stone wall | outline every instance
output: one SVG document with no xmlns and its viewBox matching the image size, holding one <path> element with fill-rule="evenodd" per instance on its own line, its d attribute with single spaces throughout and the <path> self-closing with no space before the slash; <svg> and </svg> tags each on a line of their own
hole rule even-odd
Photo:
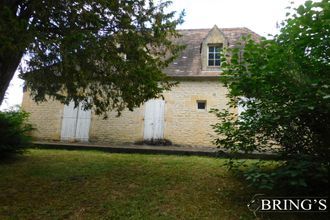
<svg viewBox="0 0 330 220">
<path fill-rule="evenodd" d="M 136 109 L 132 112 L 128 110 L 123 111 L 119 118 L 117 116 L 117 112 L 110 112 L 107 119 L 105 120 L 102 115 L 100 116 L 93 115 L 92 118 L 90 132 L 90 142 L 113 143 L 132 143 L 137 141 L 141 141 L 143 138 L 143 131 L 144 123 L 143 125 L 144 113 L 144 106 Z"/>
<path fill-rule="evenodd" d="M 183 145 L 204 146 L 208 146 L 212 145 L 211 141 L 213 140 L 214 133 L 211 127 L 217 120 L 214 114 L 209 113 L 210 108 L 225 108 L 227 100 L 226 97 L 227 89 L 217 80 L 189 81 L 183 81 L 170 92 L 165 93 L 165 137 L 173 142 L 173 143 Z M 206 100 L 206 110 L 201 110 L 197 109 L 197 100 Z"/>
<path fill-rule="evenodd" d="M 212 108 L 219 108 L 221 109 L 226 107 L 226 95 L 227 89 L 219 82 L 218 78 L 214 79 L 190 79 L 180 80 L 180 83 L 170 91 L 164 92 L 165 104 L 165 119 L 164 138 L 170 140 L 173 144 L 197 146 L 212 146 L 212 136 L 214 134 L 210 125 L 216 123 L 216 117 L 208 111 Z M 109 118 L 105 120 L 100 116 L 92 115 L 90 131 L 90 141 L 97 143 L 131 143 L 143 140 L 144 116 L 144 105 L 132 112 L 128 111 L 124 111 L 120 117 L 117 117 L 117 113 L 113 112 L 108 114 Z M 63 105 L 54 101 L 37 105 L 29 97 L 27 91 L 24 95 L 22 108 L 31 113 L 30 120 L 36 127 L 38 131 L 34 132 L 34 136 L 39 139 L 43 139 L 60 140 L 60 132 L 63 109 Z M 206 110 L 197 109 L 197 100 L 206 100 Z"/>
<path fill-rule="evenodd" d="M 53 101 L 49 100 L 48 102 L 44 102 L 37 105 L 29 96 L 29 92 L 24 92 L 22 105 L 22 109 L 30 113 L 29 121 L 31 122 L 36 129 L 32 134 L 35 138 L 39 139 L 50 140 L 59 140 L 61 132 L 61 126 L 63 111 L 63 105 L 57 101 Z"/>
</svg>

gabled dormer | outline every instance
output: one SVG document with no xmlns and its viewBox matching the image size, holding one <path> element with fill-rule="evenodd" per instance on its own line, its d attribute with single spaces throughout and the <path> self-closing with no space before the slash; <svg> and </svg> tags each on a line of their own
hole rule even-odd
<svg viewBox="0 0 330 220">
<path fill-rule="evenodd" d="M 201 65 L 202 71 L 220 71 L 221 60 L 221 56 L 223 49 L 227 44 L 227 40 L 223 32 L 215 25 L 209 32 L 206 37 L 203 41 L 201 45 Z"/>
</svg>

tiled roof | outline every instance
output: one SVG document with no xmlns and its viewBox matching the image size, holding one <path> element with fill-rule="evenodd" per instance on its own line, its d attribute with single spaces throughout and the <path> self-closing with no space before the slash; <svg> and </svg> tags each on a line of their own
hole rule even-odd
<svg viewBox="0 0 330 220">
<path fill-rule="evenodd" d="M 179 30 L 179 32 L 182 36 L 180 38 L 176 39 L 176 43 L 186 45 L 186 47 L 181 53 L 176 60 L 169 65 L 164 71 L 167 75 L 175 77 L 189 77 L 218 76 L 220 71 L 216 72 L 204 71 L 201 70 L 201 45 L 204 40 L 211 29 L 187 29 L 185 30 Z M 255 40 L 261 37 L 255 33 L 247 28 L 220 28 L 220 30 L 224 35 L 229 45 L 227 46 L 231 47 L 235 46 L 235 45 L 242 36 L 251 35 Z"/>
</svg>

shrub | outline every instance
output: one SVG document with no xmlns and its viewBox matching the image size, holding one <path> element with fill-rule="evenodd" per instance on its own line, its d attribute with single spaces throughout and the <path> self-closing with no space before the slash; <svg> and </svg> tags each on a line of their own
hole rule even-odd
<svg viewBox="0 0 330 220">
<path fill-rule="evenodd" d="M 31 138 L 30 133 L 33 129 L 32 125 L 27 122 L 29 114 L 22 110 L 10 110 L 8 111 L 0 112 L 0 158 L 6 157 L 6 156 L 10 155 L 23 153 L 25 148 L 31 143 Z"/>
<path fill-rule="evenodd" d="M 261 39 L 257 42 L 249 37 L 244 37 L 237 47 L 228 49 L 223 57 L 222 68 L 223 73 L 221 79 L 229 89 L 229 107 L 243 106 L 245 110 L 239 115 L 227 110 L 212 110 L 220 120 L 213 127 L 218 136 L 214 143 L 231 152 L 245 152 L 249 153 L 269 151 L 274 151 L 281 157 L 282 161 L 279 166 L 267 171 L 266 166 L 259 164 L 249 170 L 245 170 L 245 176 L 253 185 L 268 188 L 275 188 L 281 186 L 285 189 L 289 189 L 293 187 L 309 189 L 326 190 L 321 187 L 313 187 L 317 185 L 327 186 L 328 180 L 330 149 L 330 56 L 330 25 L 329 21 L 330 11 L 330 2 L 326 0 L 316 1 L 306 1 L 304 5 L 299 6 L 283 23 L 279 34 L 270 39 Z M 227 61 L 227 55 L 231 56 Z M 232 160 L 228 165 L 232 166 Z"/>
<path fill-rule="evenodd" d="M 323 195 L 327 192 L 328 176 L 328 170 L 329 164 L 316 162 L 309 158 L 293 159 L 283 161 L 270 162 L 260 161 L 254 163 L 244 169 L 239 169 L 235 168 L 234 170 L 238 171 L 237 174 L 247 180 L 250 186 L 260 189 L 273 190 L 280 191 L 284 193 L 295 194 L 303 192 L 308 193 L 306 192 L 316 193 Z"/>
</svg>

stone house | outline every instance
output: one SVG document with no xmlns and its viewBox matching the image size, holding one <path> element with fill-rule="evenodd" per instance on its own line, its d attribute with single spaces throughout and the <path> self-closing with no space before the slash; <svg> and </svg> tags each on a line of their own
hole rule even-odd
<svg viewBox="0 0 330 220">
<path fill-rule="evenodd" d="M 88 111 L 84 111 L 79 108 L 74 109 L 72 104 L 67 106 L 55 101 L 49 101 L 38 105 L 30 99 L 28 92 L 24 92 L 22 108 L 31 113 L 30 121 L 37 129 L 33 135 L 40 140 L 65 141 L 80 141 L 96 143 L 131 143 L 153 139 L 166 139 L 177 145 L 204 146 L 212 146 L 212 142 L 214 133 L 211 127 L 217 120 L 215 116 L 208 111 L 212 108 L 226 108 L 227 98 L 226 99 L 227 89 L 218 81 L 221 74 L 220 63 L 220 51 L 225 47 L 234 47 L 242 35 L 250 35 L 254 38 L 260 37 L 247 28 L 219 28 L 215 26 L 211 29 L 194 29 L 180 30 L 182 37 L 178 38 L 178 43 L 187 45 L 180 55 L 164 72 L 180 83 L 163 94 L 164 99 L 150 100 L 132 112 L 125 110 L 120 117 L 116 117 L 116 112 L 110 112 L 107 120 Z"/>
</svg>

